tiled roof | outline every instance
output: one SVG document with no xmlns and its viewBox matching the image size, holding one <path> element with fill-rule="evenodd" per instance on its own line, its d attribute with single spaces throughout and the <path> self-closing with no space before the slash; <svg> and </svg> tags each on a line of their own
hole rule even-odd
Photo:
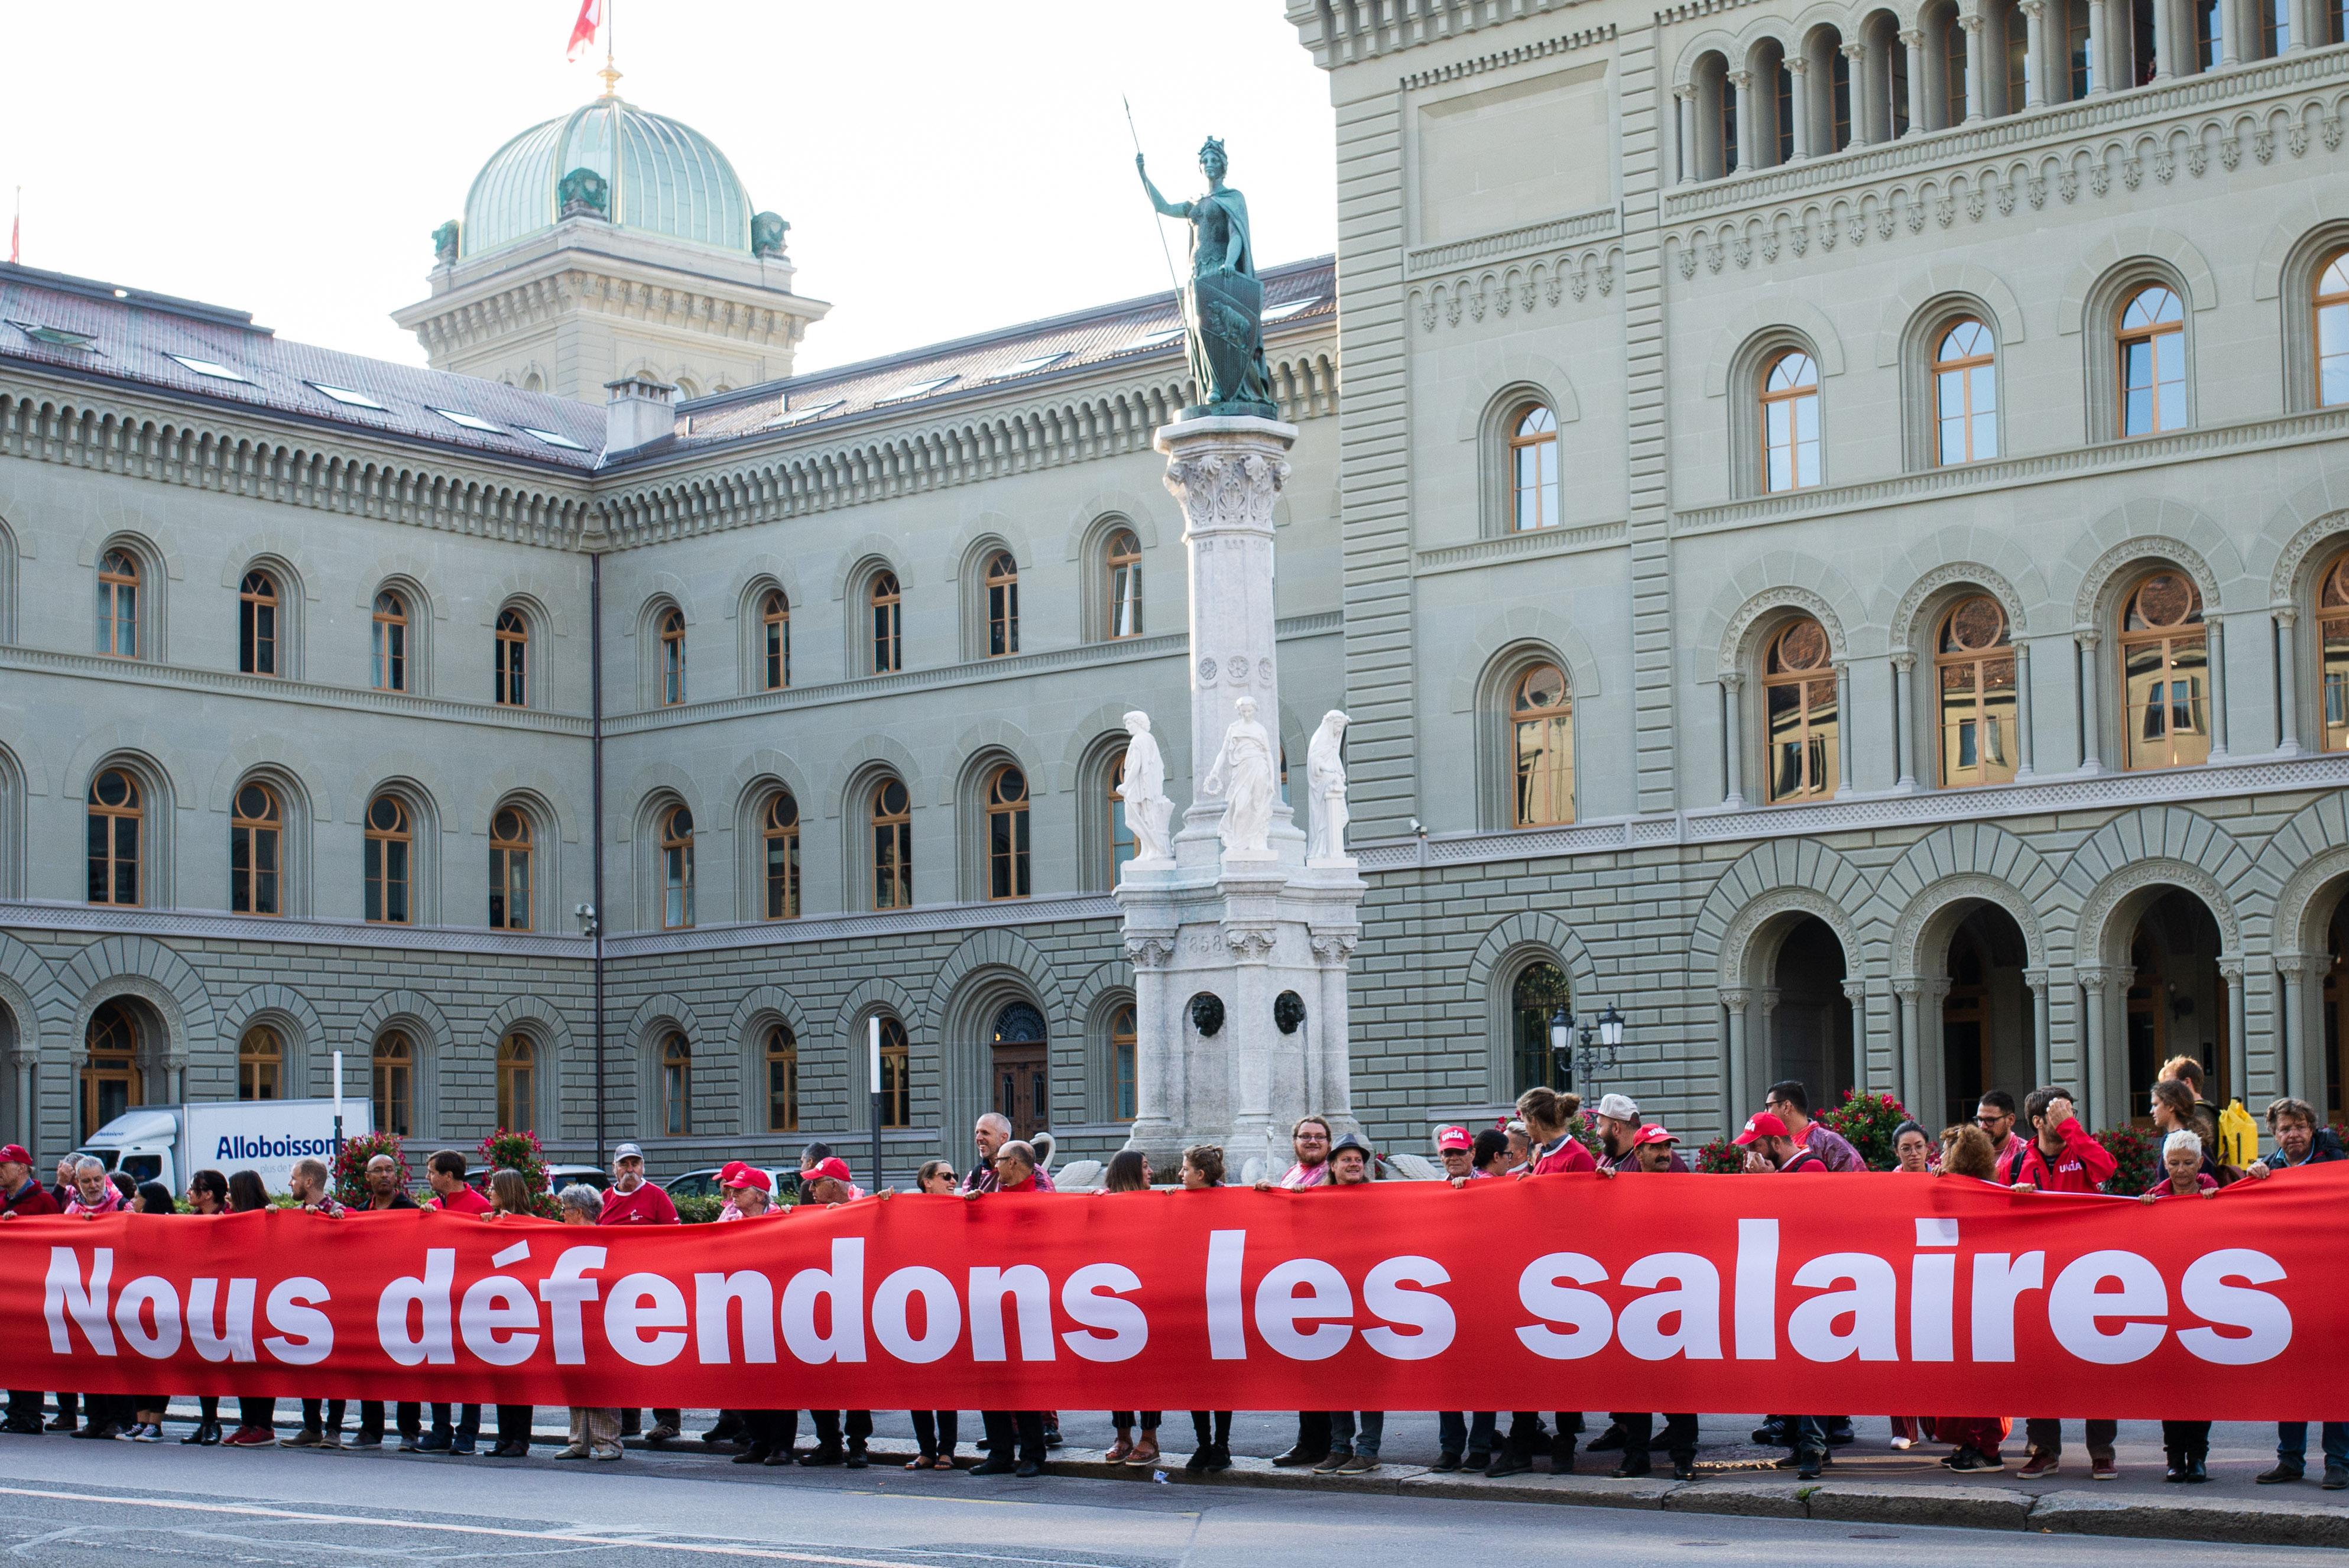
<svg viewBox="0 0 2349 1568">
<path fill-rule="evenodd" d="M 602 407 L 471 377 L 425 369 L 281 339 L 245 313 L 0 262 L 0 361 L 22 361 L 80 377 L 142 384 L 182 395 L 319 423 L 577 470 L 592 469 L 605 440 L 605 415 Z M 371 399 L 379 408 L 343 401 L 316 389 L 322 384 Z M 184 359 L 226 367 L 243 379 L 228 379 L 191 367 Z M 439 410 L 465 415 L 494 428 L 475 429 L 450 418 Z M 526 433 L 541 430 L 576 445 L 564 446 Z"/>
<path fill-rule="evenodd" d="M 678 435 L 616 456 L 616 461 L 631 462 L 776 430 L 816 428 L 874 411 L 1003 394 L 1012 383 L 1038 384 L 1090 372 L 1111 361 L 1181 357 L 1181 319 L 1175 295 L 1170 291 L 856 364 L 706 397 L 679 407 Z M 1327 328 L 1336 315 L 1334 258 L 1324 256 L 1265 270 L 1268 338 L 1308 326 Z"/>
</svg>

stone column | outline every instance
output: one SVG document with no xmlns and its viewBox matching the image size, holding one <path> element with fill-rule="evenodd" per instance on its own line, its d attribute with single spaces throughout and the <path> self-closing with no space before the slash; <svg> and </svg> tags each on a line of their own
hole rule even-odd
<svg viewBox="0 0 2349 1568">
<path fill-rule="evenodd" d="M 1754 993 L 1760 1014 L 1759 1026 L 1754 1043 L 1754 1059 L 1748 1067 L 1749 1094 L 1754 1108 L 1758 1109 L 1761 1096 L 1775 1075 L 1775 1012 L 1781 999 L 1781 989 L 1774 985 L 1756 987 Z"/>
<path fill-rule="evenodd" d="M 1723 805 L 1733 809 L 1742 809 L 1746 803 L 1743 794 L 1743 775 L 1744 751 L 1742 696 L 1743 676 L 1736 673 L 1724 673 L 1719 679 L 1724 696 L 1726 787 Z"/>
<path fill-rule="evenodd" d="M 2040 109 L 2046 106 L 2047 97 L 2045 82 L 2048 72 L 2048 60 L 2044 23 L 2046 0 L 2021 0 L 2021 7 L 2026 18 L 2026 109 Z M 2014 106 L 2009 105 L 2010 113 Z"/>
<path fill-rule="evenodd" d="M 1832 662 L 1837 676 L 1839 724 L 1838 747 L 1838 798 L 1848 798 L 1854 791 L 1854 730 L 1851 669 L 1848 659 L 1837 658 Z"/>
<path fill-rule="evenodd" d="M 2244 24 L 2251 11 L 2251 0 L 2220 0 L 2220 15 L 2221 18 L 2222 32 L 2220 66 L 2224 68 L 2231 68 L 2241 63 L 2243 56 L 2240 45 L 2240 36 Z"/>
<path fill-rule="evenodd" d="M 2078 1091 L 2085 1097 L 2092 1127 L 2106 1125 L 2127 1111 L 2126 1088 L 2119 1093 L 2120 1103 L 2116 1106 L 2115 1054 L 2110 1037 L 2119 990 L 2133 975 L 2127 965 L 2088 965 L 2077 971 L 2085 993 L 2085 1026 L 2082 1041 L 2083 1059 Z M 2120 1067 L 2125 1072 L 2127 1053 L 2122 1052 Z"/>
<path fill-rule="evenodd" d="M 1985 59 L 1984 19 L 1979 12 L 1967 12 L 1958 18 L 1964 35 L 1967 56 L 1967 101 L 1964 107 L 1964 123 L 1972 123 L 1986 118 L 1986 92 L 1987 83 Z"/>
<path fill-rule="evenodd" d="M 2206 629 L 2209 685 L 2209 717 L 2211 746 L 2209 760 L 2215 763 L 2226 760 L 2229 751 L 2228 687 L 2223 623 L 2213 617 Z"/>
<path fill-rule="evenodd" d="M 34 1079 L 35 1052 L 20 1049 L 11 1054 L 11 1064 L 15 1070 L 17 1119 L 17 1125 L 12 1139 L 29 1150 L 38 1151 L 37 1109 L 34 1102 Z"/>
<path fill-rule="evenodd" d="M 2052 1041 L 2049 1029 L 2048 971 L 2044 968 L 2026 968 L 2023 977 L 2032 997 L 2032 1020 L 2034 1086 L 2053 1082 Z"/>
<path fill-rule="evenodd" d="M 2216 964 L 2227 991 L 2229 1097 L 2251 1104 L 2249 1078 L 2243 962 L 2240 954 L 2220 954 Z"/>
<path fill-rule="evenodd" d="M 1850 115 L 1848 149 L 1859 149 L 1870 145 L 1873 140 L 1869 124 L 1874 85 L 1868 68 L 1867 47 L 1864 40 L 1857 39 L 1841 44 L 1841 52 L 1847 62 L 1847 70 Z M 1829 119 L 1832 122 L 1832 85 L 1831 81 L 1827 89 L 1830 95 Z"/>
<path fill-rule="evenodd" d="M 1680 168 L 1679 183 L 1685 185 L 1695 182 L 1699 178 L 1700 144 L 1696 133 L 1697 89 L 1692 85 L 1676 88 Z"/>
<path fill-rule="evenodd" d="M 1310 929 L 1311 948 L 1320 970 L 1321 983 L 1318 1016 L 1309 1021 L 1312 1033 L 1309 1103 L 1332 1118 L 1351 1124 L 1350 1092 L 1349 988 L 1350 957 L 1359 939 L 1359 927 L 1316 927 Z"/>
<path fill-rule="evenodd" d="M 2076 648 L 2075 666 L 2079 671 L 2084 751 L 2079 771 L 2090 775 L 2104 770 L 2099 756 L 2101 722 L 2099 697 L 2101 670 L 2097 657 L 2098 634 L 2093 630 L 2077 630 L 2075 634 Z"/>
<path fill-rule="evenodd" d="M 1901 31 L 1899 36 L 1906 50 L 1909 121 L 1908 136 L 1920 135 L 1926 129 L 1924 108 L 1929 99 L 1926 90 L 1922 30 L 1911 28 Z"/>
<path fill-rule="evenodd" d="M 1847 977 L 1842 984 L 1842 992 L 1851 1011 L 1852 1027 L 1852 1070 L 1853 1088 L 1863 1093 L 1871 1092 L 1867 985 L 1864 979 Z"/>
<path fill-rule="evenodd" d="M 1732 1130 L 1741 1126 L 1745 1113 L 1742 1109 L 1749 1096 L 1748 1083 L 1754 1075 L 1746 1047 L 1747 1010 L 1753 995 L 1749 987 L 1723 987 L 1718 992 L 1727 1017 L 1727 1055 L 1723 1080 L 1723 1097 L 1727 1110 L 1726 1123 Z"/>
<path fill-rule="evenodd" d="M 1925 984 L 1920 976 L 1896 976 L 1891 984 L 1899 1003 L 1900 1027 L 1897 1097 L 1913 1109 L 1921 1073 L 1922 1049 L 1922 1028 L 1920 1002 Z"/>
<path fill-rule="evenodd" d="M 2015 777 L 2018 781 L 2034 777 L 2034 738 L 2035 730 L 2030 665 L 2030 644 L 2019 641 L 2014 646 L 2016 689 L 2016 737 L 2017 768 Z"/>
<path fill-rule="evenodd" d="M 1914 765 L 1913 673 L 1916 661 L 1915 654 L 1901 650 L 1891 656 L 1895 672 L 1894 740 L 1899 769 L 1896 790 L 1913 793 L 1919 787 Z"/>
<path fill-rule="evenodd" d="M 1791 78 L 1793 122 L 1792 160 L 1802 160 L 1812 157 L 1811 92 L 1808 80 L 1809 60 L 1800 57 L 1788 57 L 1785 63 Z"/>
<path fill-rule="evenodd" d="M 2107 46 L 2111 36 L 2107 16 L 2108 0 L 2089 0 L 2089 30 L 2086 47 L 2090 77 L 2089 97 L 2102 96 L 2114 90 Z"/>
<path fill-rule="evenodd" d="M 1754 77 L 1750 71 L 1739 70 L 1727 73 L 1726 79 L 1735 89 L 1738 138 L 1738 172 L 1762 166 L 1757 158 L 1758 138 L 1756 129 L 1761 118 L 1756 114 L 1753 89 Z"/>
<path fill-rule="evenodd" d="M 1127 1145 L 1143 1150 L 1156 1167 L 1179 1155 L 1179 1135 L 1169 1112 L 1185 1099 L 1176 1079 L 1184 1066 L 1180 1052 L 1167 1049 L 1164 1032 L 1142 1026 L 1141 1019 L 1164 1019 L 1179 1001 L 1167 997 L 1166 965 L 1174 951 L 1172 935 L 1129 933 L 1125 944 L 1133 974 L 1137 1030 L 1135 1047 L 1136 1113 Z"/>
<path fill-rule="evenodd" d="M 2167 81 L 2178 75 L 2174 52 L 2178 41 L 2175 15 L 2175 0 L 2154 0 L 2153 7 L 2155 29 L 2154 56 L 2155 72 L 2152 80 L 2157 83 Z"/>
<path fill-rule="evenodd" d="M 2279 754 L 2298 754 L 2302 748 L 2298 730 L 2300 713 L 2297 686 L 2298 643 L 2296 634 L 2297 609 L 2289 606 L 2279 608 L 2274 614 L 2277 639 L 2281 726 L 2277 748 Z"/>
</svg>

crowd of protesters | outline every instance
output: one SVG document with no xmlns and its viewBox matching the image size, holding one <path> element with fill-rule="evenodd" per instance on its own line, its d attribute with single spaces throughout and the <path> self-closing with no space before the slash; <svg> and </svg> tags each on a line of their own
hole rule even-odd
<svg viewBox="0 0 2349 1568">
<path fill-rule="evenodd" d="M 1617 1176 L 1691 1172 L 1677 1138 L 1621 1093 L 1607 1093 L 1587 1115 L 1575 1094 L 1535 1087 L 1517 1099 L 1515 1117 L 1478 1131 L 1444 1126 L 1433 1141 L 1450 1184 L 1577 1171 Z M 1982 1094 L 1973 1119 L 1934 1135 L 1916 1121 L 1901 1122 L 1889 1140 L 1895 1171 L 2034 1192 L 2102 1192 L 2119 1161 L 2079 1120 L 2068 1089 L 2044 1086 L 2017 1102 L 2002 1088 Z M 2274 1152 L 2236 1167 L 2224 1161 L 2218 1109 L 2203 1099 L 2200 1063 L 2183 1056 L 2165 1064 L 2149 1097 L 2161 1168 L 2140 1202 L 2214 1196 L 2225 1184 L 2345 1158 L 2342 1140 L 2302 1099 L 2275 1099 L 2265 1112 Z M 216 1397 L 205 1396 L 183 1444 L 333 1449 L 379 1446 L 394 1436 L 401 1451 L 474 1455 L 481 1430 L 481 1405 L 423 1405 L 362 1400 L 349 1436 L 346 1399 L 301 1399 L 299 1427 L 280 1435 L 274 1398 L 237 1398 L 237 1428 L 224 1431 Z M 1534 1411 L 1440 1412 L 1438 1472 L 1571 1472 L 1586 1428 L 1583 1411 Z M 55 1187 L 43 1186 L 24 1147 L 0 1146 L 0 1217 L 181 1212 L 170 1192 L 78 1155 L 58 1161 Z M 1804 1084 L 1776 1082 L 1732 1142 L 1745 1173 L 1826 1175 L 1867 1171 L 1860 1150 L 1811 1112 Z M 703 1441 L 733 1445 L 736 1464 L 868 1467 L 871 1411 L 810 1410 L 813 1447 L 798 1449 L 799 1410 L 722 1410 Z M 168 1397 L 59 1393 L 45 1424 L 41 1391 L 10 1391 L 0 1432 L 160 1442 Z M 921 1166 L 916 1191 L 968 1198 L 1057 1190 L 1036 1150 L 992 1113 L 974 1128 L 975 1162 L 960 1175 L 943 1159 Z M 626 1141 L 614 1149 L 608 1189 L 570 1183 L 554 1197 L 564 1224 L 661 1225 L 682 1222 L 668 1194 L 647 1179 L 642 1148 Z M 1385 1411 L 1299 1411 L 1296 1440 L 1272 1465 L 1359 1476 L 1380 1469 Z M 1300 1191 L 1373 1181 L 1381 1161 L 1361 1137 L 1309 1115 L 1291 1128 L 1293 1164 L 1254 1187 Z M 1665 1449 L 1676 1480 L 1695 1475 L 1697 1415 L 1615 1412 L 1587 1452 L 1619 1454 L 1608 1473 L 1620 1479 L 1651 1475 L 1651 1446 Z M 533 1213 L 535 1196 L 520 1171 L 498 1169 L 476 1187 L 463 1153 L 442 1150 L 426 1161 L 427 1207 L 492 1219 Z M 392 1155 L 376 1154 L 364 1167 L 362 1202 L 339 1202 L 324 1161 L 297 1161 L 288 1186 L 294 1205 L 333 1220 L 418 1207 Z M 976 1475 L 1038 1476 L 1061 1439 L 1057 1411 L 985 1411 Z M 1961 1473 L 2004 1470 L 2009 1418 L 1893 1416 L 1894 1449 L 1935 1439 L 1952 1447 L 1941 1464 Z M 619 1460 L 631 1435 L 656 1445 L 682 1437 L 683 1411 L 656 1408 L 648 1429 L 636 1409 L 572 1408 L 563 1460 Z M 1855 1438 L 1849 1416 L 1792 1411 L 1767 1417 L 1753 1440 L 1790 1450 L 1778 1463 L 1809 1480 Z M 272 1207 L 258 1173 L 202 1171 L 190 1179 L 187 1208 L 200 1217 Z M 719 1171 L 720 1223 L 752 1221 L 784 1212 L 770 1171 L 735 1161 Z M 844 1160 L 819 1142 L 804 1150 L 794 1202 L 831 1206 L 866 1196 Z M 1109 1463 L 1160 1465 L 1162 1411 L 1112 1411 Z M 2206 1482 L 2210 1421 L 2163 1421 L 2167 1481 Z M 905 1469 L 957 1470 L 959 1411 L 911 1411 L 918 1451 Z M 1232 1411 L 1192 1410 L 1191 1472 L 1230 1468 Z M 2063 1469 L 2062 1422 L 2029 1418 L 2019 1476 L 2041 1480 Z M 1185 1191 L 1221 1188 L 1228 1179 L 1223 1150 L 1204 1144 L 1184 1150 L 1175 1180 Z M 495 1405 L 492 1458 L 524 1458 L 532 1441 L 532 1408 Z M 2276 1465 L 2255 1478 L 2263 1484 L 2305 1479 L 2307 1424 L 2279 1423 Z M 2324 1488 L 2349 1489 L 2349 1421 L 2322 1422 Z M 1102 1191 L 1149 1191 L 1162 1177 L 1139 1150 L 1112 1157 Z M 2116 1419 L 2083 1422 L 2091 1479 L 2116 1478 Z"/>
</svg>

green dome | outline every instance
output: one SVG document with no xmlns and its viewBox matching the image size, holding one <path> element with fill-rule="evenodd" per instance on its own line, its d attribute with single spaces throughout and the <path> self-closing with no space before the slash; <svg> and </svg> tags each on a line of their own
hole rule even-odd
<svg viewBox="0 0 2349 1568">
<path fill-rule="evenodd" d="M 466 199 L 460 253 L 470 259 L 551 229 L 562 213 L 558 189 L 564 176 L 578 168 L 592 170 L 609 184 L 607 213 L 619 226 L 746 255 L 750 252 L 751 207 L 740 181 L 725 155 L 707 139 L 678 121 L 637 109 L 612 96 L 523 131 L 497 151 L 476 177 Z"/>
</svg>

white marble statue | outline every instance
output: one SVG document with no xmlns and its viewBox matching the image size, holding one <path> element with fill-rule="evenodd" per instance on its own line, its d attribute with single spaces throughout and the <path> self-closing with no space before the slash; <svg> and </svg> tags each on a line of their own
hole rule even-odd
<svg viewBox="0 0 2349 1568">
<path fill-rule="evenodd" d="M 1341 745 L 1349 717 L 1340 710 L 1327 712 L 1309 744 L 1306 769 L 1309 811 L 1309 861 L 1337 861 L 1346 858 L 1345 831 L 1349 818 Z"/>
<path fill-rule="evenodd" d="M 1244 695 L 1235 702 L 1237 717 L 1226 730 L 1223 742 L 1201 786 L 1206 795 L 1224 797 L 1226 805 L 1218 833 L 1227 858 L 1269 859 L 1268 836 L 1276 798 L 1276 759 L 1267 730 L 1256 721 L 1257 703 Z"/>
<path fill-rule="evenodd" d="M 1124 723 L 1131 738 L 1125 754 L 1118 792 L 1124 804 L 1125 821 L 1135 841 L 1137 863 L 1171 862 L 1173 858 L 1168 829 L 1174 804 L 1164 792 L 1165 768 L 1146 713 L 1136 709 L 1124 714 Z"/>
</svg>

